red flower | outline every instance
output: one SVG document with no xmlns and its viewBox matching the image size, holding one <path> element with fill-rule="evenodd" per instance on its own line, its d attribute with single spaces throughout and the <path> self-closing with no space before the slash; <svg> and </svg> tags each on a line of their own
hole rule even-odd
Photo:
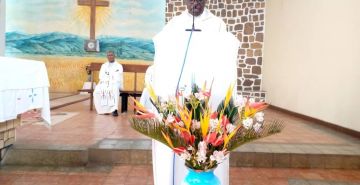
<svg viewBox="0 0 360 185">
<path fill-rule="evenodd" d="M 215 141 L 217 134 L 217 132 L 213 132 L 209 134 L 208 134 L 205 139 L 206 142 L 209 143 L 213 143 Z"/>
<path fill-rule="evenodd" d="M 218 115 L 218 113 L 217 112 L 213 112 L 210 116 L 210 119 L 216 119 Z"/>
<path fill-rule="evenodd" d="M 193 144 L 195 140 L 195 136 L 190 134 L 188 131 L 182 131 L 181 134 L 182 138 L 184 138 L 184 139 L 188 144 L 192 145 Z"/>
<path fill-rule="evenodd" d="M 181 118 L 180 118 L 176 116 L 175 119 L 175 120 L 177 123 L 181 121 Z"/>
<path fill-rule="evenodd" d="M 226 131 L 226 125 L 231 122 L 229 120 L 226 116 L 223 116 L 222 119 L 222 123 L 221 124 L 225 129 Z"/>
<path fill-rule="evenodd" d="M 264 102 L 253 102 L 255 103 L 251 103 L 249 106 L 252 108 L 256 109 L 258 111 L 262 110 L 266 108 L 267 108 L 268 104 Z"/>
<path fill-rule="evenodd" d="M 204 96 L 209 97 L 211 96 L 211 91 L 205 92 L 207 91 L 204 91 L 202 92 Z"/>
<path fill-rule="evenodd" d="M 212 145 L 216 147 L 217 146 L 221 145 L 224 141 L 223 137 L 219 136 L 213 143 L 212 141 Z"/>
<path fill-rule="evenodd" d="M 185 147 L 175 147 L 177 148 L 173 148 L 173 150 L 176 154 L 180 154 L 184 152 L 186 149 Z"/>
</svg>

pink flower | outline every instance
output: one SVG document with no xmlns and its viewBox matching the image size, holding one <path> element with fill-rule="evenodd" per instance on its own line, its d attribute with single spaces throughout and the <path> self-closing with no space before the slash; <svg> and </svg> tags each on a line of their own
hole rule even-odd
<svg viewBox="0 0 360 185">
<path fill-rule="evenodd" d="M 198 148 L 200 151 L 205 151 L 206 153 L 207 147 L 207 143 L 205 141 L 201 141 L 200 143 L 199 141 Z"/>
<path fill-rule="evenodd" d="M 243 126 L 247 129 L 250 129 L 252 127 L 253 123 L 253 119 L 251 118 L 246 118 L 246 119 L 242 121 Z"/>
<path fill-rule="evenodd" d="M 195 120 L 192 120 L 191 129 L 193 130 L 200 129 L 200 122 Z"/>
<path fill-rule="evenodd" d="M 197 154 L 197 161 L 200 163 L 205 162 L 207 158 L 206 156 L 207 150 L 207 143 L 203 141 L 199 142 L 198 146 L 198 150 L 196 154 Z"/>
<path fill-rule="evenodd" d="M 173 123 L 175 121 L 175 117 L 171 114 L 173 113 L 169 114 L 167 118 L 166 117 L 166 122 L 169 123 Z"/>
<path fill-rule="evenodd" d="M 235 125 L 234 127 L 234 125 L 230 123 L 226 125 L 227 134 L 228 133 L 229 133 L 233 132 L 236 127 Z"/>
<path fill-rule="evenodd" d="M 261 131 L 262 123 L 261 125 L 258 121 L 255 125 L 254 123 L 253 129 L 254 127 L 255 132 L 260 132 Z"/>
<path fill-rule="evenodd" d="M 224 152 L 222 151 L 215 151 L 214 150 L 213 155 L 210 156 L 210 160 L 212 161 L 216 161 L 217 163 L 218 164 L 222 162 L 223 162 L 223 161 L 225 158 Z"/>
<path fill-rule="evenodd" d="M 204 94 L 200 92 L 201 93 L 196 93 L 194 94 L 197 99 L 200 100 L 200 101 L 205 99 L 205 98 Z"/>
<path fill-rule="evenodd" d="M 186 150 L 180 154 L 180 158 L 182 158 L 184 160 L 190 160 L 191 158 L 191 154 L 187 151 Z"/>
<path fill-rule="evenodd" d="M 210 119 L 210 131 L 214 131 L 217 127 L 219 120 L 217 119 Z"/>
<path fill-rule="evenodd" d="M 264 120 L 264 113 L 262 112 L 257 112 L 255 115 L 256 121 L 261 122 L 265 121 Z"/>
</svg>

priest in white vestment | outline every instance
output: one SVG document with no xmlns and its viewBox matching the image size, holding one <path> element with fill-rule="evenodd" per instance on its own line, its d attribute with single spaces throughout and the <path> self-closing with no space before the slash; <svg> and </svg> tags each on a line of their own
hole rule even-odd
<svg viewBox="0 0 360 185">
<path fill-rule="evenodd" d="M 153 77 L 153 66 L 149 66 L 146 71 L 145 76 L 145 86 L 142 92 L 140 99 L 140 103 L 145 106 L 149 110 L 153 108 L 152 106 L 153 106 L 150 100 L 150 96 L 146 86 L 148 85 L 152 85 Z"/>
<path fill-rule="evenodd" d="M 98 114 L 105 114 L 112 113 L 113 116 L 118 116 L 118 111 L 119 94 L 123 87 L 123 69 L 122 65 L 115 61 L 115 55 L 113 51 L 107 51 L 107 57 L 108 61 L 101 66 L 99 74 L 99 82 L 96 87 L 94 93 L 94 102 L 96 110 Z"/>
<path fill-rule="evenodd" d="M 206 81 L 208 85 L 213 81 L 212 97 L 211 100 L 213 111 L 224 97 L 229 86 L 236 83 L 237 73 L 237 67 L 236 63 L 239 41 L 230 33 L 226 32 L 226 25 L 221 19 L 213 15 L 209 10 L 205 8 L 206 0 L 185 0 L 187 4 L 187 10 L 180 15 L 175 17 L 165 26 L 163 30 L 154 37 L 155 51 L 153 75 L 153 86 L 156 94 L 164 98 L 175 95 L 177 87 L 183 91 L 191 91 L 191 83 L 196 83 L 200 88 Z M 186 176 L 187 170 L 182 160 L 172 152 L 173 151 L 160 142 L 153 141 L 153 163 L 154 185 L 179 185 Z M 229 185 L 229 160 L 228 158 L 216 168 L 215 173 L 218 177 L 222 185 Z M 202 30 L 199 32 L 190 32 L 184 30 L 192 27 L 193 15 L 195 16 L 195 28 Z"/>
</svg>

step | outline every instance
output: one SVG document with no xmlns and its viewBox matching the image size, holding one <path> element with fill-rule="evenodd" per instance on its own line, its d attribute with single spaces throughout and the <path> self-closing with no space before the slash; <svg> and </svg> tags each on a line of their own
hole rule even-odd
<svg viewBox="0 0 360 185">
<path fill-rule="evenodd" d="M 87 148 L 83 147 L 59 146 L 40 146 L 18 145 L 15 144 L 8 148 L 4 158 L 1 162 L 1 165 L 20 165 L 43 166 L 85 166 L 88 162 L 88 152 Z"/>
<path fill-rule="evenodd" d="M 279 168 L 308 168 L 331 169 L 360 169 L 360 148 L 358 144 L 350 145 L 333 145 L 295 144 L 261 143 L 248 143 L 231 152 L 230 159 L 230 166 L 235 167 L 256 167 Z M 4 165 L 53 165 L 70 166 L 94 164 L 128 164 L 132 165 L 136 164 L 149 165 L 152 163 L 151 140 L 145 139 L 139 139 L 135 140 L 129 139 L 104 139 L 95 145 L 88 148 L 74 147 L 57 147 L 15 146 L 11 147 L 8 151 L 3 162 Z"/>
<path fill-rule="evenodd" d="M 263 167 L 286 168 L 309 168 L 332 169 L 360 169 L 360 147 L 358 144 L 350 145 L 340 145 L 318 144 L 294 144 L 254 143 L 250 143 L 237 148 L 235 151 L 231 152 L 230 163 L 231 166 L 252 167 Z"/>
<path fill-rule="evenodd" d="M 121 139 L 123 140 L 115 139 L 104 139 L 94 146 L 89 148 L 89 163 L 114 164 L 152 164 L 151 140 L 145 139 L 139 139 L 135 140 L 129 139 Z"/>
<path fill-rule="evenodd" d="M 73 104 L 84 101 L 90 99 L 90 95 L 86 94 L 75 94 L 77 95 L 73 95 L 57 98 L 55 98 L 50 101 L 50 109 L 52 110 L 56 109 Z"/>
</svg>

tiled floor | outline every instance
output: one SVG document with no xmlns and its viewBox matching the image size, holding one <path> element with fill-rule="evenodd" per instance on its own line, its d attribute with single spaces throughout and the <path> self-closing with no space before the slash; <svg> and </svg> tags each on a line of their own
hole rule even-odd
<svg viewBox="0 0 360 185">
<path fill-rule="evenodd" d="M 152 166 L 134 166 L 94 167 L 86 168 L 68 168 L 60 167 L 56 168 L 46 167 L 7 167 L 0 170 L 0 184 L 3 185 L 153 185 L 152 174 Z M 350 185 L 360 184 L 360 171 L 328 170 L 291 169 L 248 168 L 230 168 L 230 184 L 233 185 L 315 185 Z"/>
<path fill-rule="evenodd" d="M 16 130 L 17 139 L 16 144 L 50 145 L 60 145 L 83 146 L 90 146 L 105 138 L 129 138 L 133 139 L 138 138 L 146 138 L 133 130 L 127 120 L 128 118 L 127 114 L 120 114 L 117 118 L 110 115 L 97 115 L 95 110 L 91 111 L 89 109 L 89 101 L 84 101 L 52 111 L 53 113 L 66 112 L 78 112 L 79 114 L 58 124 L 49 128 L 42 125 L 24 125 Z"/>
<path fill-rule="evenodd" d="M 50 128 L 40 125 L 32 124 L 24 125 L 16 130 L 17 145 L 67 146 L 78 146 L 87 147 L 95 144 L 99 141 L 105 139 L 119 139 L 123 138 L 130 139 L 147 138 L 131 129 L 128 120 L 129 114 L 120 114 L 118 118 L 110 115 L 97 115 L 95 111 L 89 111 L 89 102 L 85 101 L 55 110 L 52 113 L 71 112 L 77 112 L 78 114 Z M 99 166 L 83 168 L 81 167 L 70 168 L 60 167 L 17 167 L 7 166 L 0 169 L 0 185 L 14 184 L 29 185 L 64 185 L 101 184 L 108 185 L 115 184 L 120 185 L 125 184 L 148 185 L 153 184 L 152 179 L 152 167 L 148 165 L 143 166 L 135 165 L 122 165 L 124 166 L 103 167 Z M 266 168 L 246 168 L 232 167 L 230 170 L 230 185 L 255 185 L 259 184 L 274 185 L 280 185 L 285 184 L 294 185 L 298 184 L 311 185 L 319 185 L 324 184 L 328 185 L 341 184 L 360 184 L 360 171 L 352 170 L 296 169 Z M 304 120 L 284 114 L 280 112 L 272 110 L 266 110 L 266 120 L 279 119 L 284 120 L 285 128 L 280 134 L 275 135 L 255 141 L 255 143 L 262 144 L 309 144 L 342 146 L 347 145 L 359 145 L 359 140 L 323 127 L 315 125 Z"/>
<path fill-rule="evenodd" d="M 25 125 L 16 129 L 17 140 L 16 144 L 54 145 L 88 146 L 92 145 L 105 138 L 116 139 L 125 138 L 129 139 L 146 138 L 132 129 L 128 121 L 130 113 L 120 114 L 119 117 L 113 117 L 110 115 L 97 115 L 95 110 L 91 111 L 89 109 L 89 101 L 85 101 L 51 111 L 54 113 L 69 112 L 75 112 L 80 113 L 75 116 L 50 128 L 45 127 L 41 125 Z M 291 116 L 282 113 L 274 110 L 267 110 L 265 114 L 265 119 L 269 120 L 278 119 L 284 121 L 285 128 L 281 133 L 255 141 L 254 143 L 270 143 L 303 144 L 322 144 L 343 145 L 360 144 L 359 140 L 323 127 L 309 123 L 307 121 Z"/>
<path fill-rule="evenodd" d="M 285 123 L 285 129 L 279 134 L 268 137 L 257 141 L 263 143 L 284 143 L 291 144 L 289 143 L 306 144 L 339 144 L 360 143 L 360 140 L 352 137 L 349 137 L 343 134 L 324 127 L 296 117 L 289 115 L 283 113 L 278 111 L 268 109 L 265 114 L 265 119 L 270 120 L 276 119 L 281 120 Z"/>
</svg>

